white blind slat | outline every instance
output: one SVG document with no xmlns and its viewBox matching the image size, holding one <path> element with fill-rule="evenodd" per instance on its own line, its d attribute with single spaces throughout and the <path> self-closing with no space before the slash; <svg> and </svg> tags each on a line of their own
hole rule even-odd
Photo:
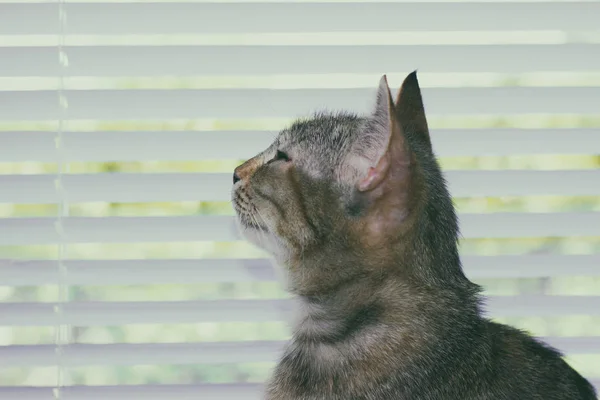
<svg viewBox="0 0 600 400">
<path fill-rule="evenodd" d="M 251 383 L 224 383 L 222 384 L 167 385 L 133 385 L 111 386 L 74 386 L 64 389 L 64 400 L 128 400 L 142 398 L 145 400 L 162 400 L 169 398 L 180 400 L 197 400 L 200 393 L 208 399 L 231 400 L 261 400 L 263 391 L 262 385 Z"/>
<path fill-rule="evenodd" d="M 170 324 L 212 322 L 250 322 L 289 321 L 293 312 L 292 300 L 278 299 L 276 300 L 237 300 L 145 302 L 69 302 L 62 307 L 64 323 L 75 326 L 96 326 L 138 324 Z M 489 316 L 554 316 L 581 315 L 600 316 L 600 296 L 566 296 L 519 295 L 515 296 L 490 296 L 486 298 L 485 307 Z M 1 303 L 0 308 L 0 326 L 52 326 L 57 321 L 53 303 Z"/>
<path fill-rule="evenodd" d="M 0 386 L 0 397 L 9 399 L 20 400 L 56 400 L 56 397 L 53 391 L 54 388 L 44 387 L 34 387 L 22 386 L 14 387 Z"/>
<path fill-rule="evenodd" d="M 198 364 L 252 363 L 263 362 L 275 362 L 283 349 L 285 342 L 281 341 L 242 341 L 238 342 L 184 343 L 112 344 L 71 344 L 64 347 L 64 353 L 61 354 L 63 365 L 70 367 L 93 365 L 115 365 Z M 22 346 L 0 346 L 0 368 L 5 367 L 47 366 L 56 365 L 59 357 L 56 353 L 54 345 L 24 345 Z M 595 341 L 583 341 L 568 343 L 576 353 L 586 349 L 595 352 L 596 345 Z"/>
<path fill-rule="evenodd" d="M 68 194 L 70 203 L 99 201 L 112 202 L 162 202 L 185 201 L 229 201 L 231 197 L 231 173 L 164 173 L 160 174 L 112 173 L 110 174 L 81 174 L 63 175 L 62 180 L 62 187 Z M 600 170 L 537 171 L 533 170 L 499 171 L 455 170 L 446 173 L 450 191 L 454 197 L 532 196 L 537 195 L 587 196 L 600 195 Z M 0 195 L 0 203 L 55 203 L 61 198 L 55 186 L 55 175 L 0 175 L 0 187 L 4 188 Z"/>
<path fill-rule="evenodd" d="M 160 260 L 70 260 L 64 262 L 68 272 L 66 279 L 70 285 L 103 285 L 173 283 L 185 284 L 199 283 L 273 281 L 277 278 L 268 259 L 162 259 Z M 5 285 L 22 285 L 31 284 L 39 285 L 56 283 L 58 279 L 58 272 L 55 267 L 56 262 L 52 260 L 40 260 L 22 261 L 0 260 L 0 280 Z"/>
<path fill-rule="evenodd" d="M 519 2 L 509 3 L 493 2 L 479 3 L 417 2 L 396 3 L 295 3 L 289 2 L 277 3 L 267 2 L 222 4 L 216 3 L 139 3 L 111 4 L 107 3 L 85 4 L 68 4 L 69 34 L 164 34 L 187 33 L 246 33 L 279 32 L 423 31 L 472 30 L 495 31 L 522 30 L 575 30 L 596 29 L 600 6 L 595 2 Z M 2 4 L 0 10 L 0 34 L 55 34 L 59 30 L 56 4 Z M 22 25 L 16 21 L 31 21 Z"/>
<path fill-rule="evenodd" d="M 161 259 L 143 260 L 68 260 L 63 263 L 67 271 L 66 282 L 71 285 L 120 285 L 169 284 L 220 283 L 227 282 L 263 282 L 276 281 L 277 277 L 270 260 L 266 259 Z M 482 256 L 465 254 L 461 256 L 464 272 L 472 279 L 558 277 L 581 276 L 600 276 L 600 255 L 557 255 L 553 254 Z M 58 283 L 59 277 L 55 260 L 32 260 L 26 261 L 0 260 L 0 282 L 7 286 L 45 285 Z"/>
<path fill-rule="evenodd" d="M 390 73 L 418 68 L 420 73 L 488 72 L 505 73 L 588 71 L 600 68 L 600 44 L 587 44 L 521 45 L 420 45 L 304 46 L 77 46 L 69 46 L 64 49 L 69 57 L 69 76 L 105 76 L 244 75 L 297 74 L 377 74 L 384 70 Z M 56 76 L 61 67 L 54 47 L 0 47 L 0 76 Z M 305 60 L 320 60 L 306 64 Z"/>
<path fill-rule="evenodd" d="M 314 110 L 335 108 L 364 113 L 372 108 L 371 101 L 375 94 L 374 89 L 360 88 L 356 89 L 230 89 L 208 90 L 184 89 L 178 90 L 69 90 L 65 95 L 69 100 L 69 118 L 74 119 L 112 120 L 145 118 L 150 119 L 175 118 L 228 118 L 291 117 L 312 114 Z M 597 113 L 600 102 L 600 87 L 494 87 L 490 88 L 424 88 L 423 93 L 426 109 L 430 115 L 450 115 L 454 114 L 485 115 L 541 113 L 574 114 Z M 53 120 L 60 111 L 55 91 L 0 91 L 0 118 L 8 120 Z"/>
<path fill-rule="evenodd" d="M 254 383 L 226 383 L 224 384 L 205 384 L 173 385 L 165 384 L 102 386 L 71 386 L 61 389 L 61 400 L 128 400 L 142 398 L 146 400 L 162 400 L 166 399 L 189 400 L 197 400 L 200 393 L 208 399 L 231 400 L 261 400 L 262 385 Z M 50 387 L 0 387 L 0 398 L 14 400 L 56 400 L 55 389 Z"/>
<path fill-rule="evenodd" d="M 186 216 L 164 217 L 68 217 L 63 219 L 63 233 L 57 232 L 54 218 L 10 218 L 0 219 L 0 245 L 54 244 L 63 241 L 67 243 L 132 243 L 136 242 L 235 241 L 241 239 L 233 216 Z M 504 212 L 487 214 L 458 214 L 461 221 L 461 234 L 463 238 L 510 238 L 516 235 L 521 238 L 538 237 L 600 236 L 600 212 L 536 213 L 512 213 Z"/>
<path fill-rule="evenodd" d="M 241 341 L 237 342 L 179 343 L 110 344 L 71 344 L 64 347 L 64 352 L 61 354 L 63 365 L 67 367 L 76 367 L 94 365 L 149 365 L 172 364 L 182 365 L 189 364 L 222 364 L 276 362 L 283 350 L 286 343 L 285 341 Z M 58 360 L 54 345 L 24 345 L 22 346 L 0 346 L 0 367 L 52 366 L 57 364 Z M 540 338 L 552 346 L 559 347 L 566 355 L 600 353 L 600 337 L 544 337 Z"/>
<path fill-rule="evenodd" d="M 56 149 L 54 132 L 0 132 L 0 158 L 5 162 L 22 162 L 27 161 L 56 162 L 59 156 L 68 161 L 100 162 L 105 161 L 148 161 L 169 160 L 174 161 L 208 159 L 244 159 L 265 149 L 278 133 L 271 131 L 150 131 L 144 132 L 106 131 L 102 132 L 66 132 L 63 136 L 63 151 L 59 154 Z M 551 154 L 572 154 L 587 155 L 600 154 L 600 129 L 587 128 L 569 129 L 434 129 L 431 133 L 434 150 L 439 157 L 528 155 Z"/>
</svg>

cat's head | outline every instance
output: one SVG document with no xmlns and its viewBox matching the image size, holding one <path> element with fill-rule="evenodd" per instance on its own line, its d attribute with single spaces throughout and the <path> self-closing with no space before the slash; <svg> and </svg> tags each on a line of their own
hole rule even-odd
<svg viewBox="0 0 600 400">
<path fill-rule="evenodd" d="M 348 113 L 320 113 L 308 119 L 298 121 L 281 131 L 271 146 L 235 169 L 232 200 L 241 232 L 249 241 L 270 253 L 288 271 L 290 288 L 298 292 L 315 292 L 360 275 L 395 273 L 405 274 L 431 283 L 452 280 L 452 274 L 461 273 L 456 247 L 458 230 L 454 209 L 432 149 L 424 108 L 416 72 L 412 72 L 405 80 L 394 103 L 385 76 L 380 80 L 373 113 L 364 117 Z M 435 263 L 454 264 L 433 267 Z"/>
</svg>

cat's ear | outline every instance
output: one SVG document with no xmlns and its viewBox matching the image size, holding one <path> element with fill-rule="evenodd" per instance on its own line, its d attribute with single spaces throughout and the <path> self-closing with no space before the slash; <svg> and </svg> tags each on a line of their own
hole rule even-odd
<svg viewBox="0 0 600 400">
<path fill-rule="evenodd" d="M 395 115 L 396 111 L 389 88 L 385 74 L 381 79 L 378 89 L 376 106 L 373 117 L 380 135 L 384 137 L 384 146 L 380 149 L 378 158 L 374 166 L 370 166 L 358 184 L 358 191 L 365 192 L 380 188 L 385 192 L 398 184 L 401 184 L 400 180 L 404 180 L 408 172 L 411 159 L 410 154 L 407 148 L 401 125 L 399 123 Z"/>
<path fill-rule="evenodd" d="M 395 112 L 396 118 L 401 125 L 404 132 L 410 132 L 418 140 L 427 146 L 428 150 L 432 150 L 431 141 L 420 88 L 417 76 L 417 71 L 412 71 L 405 79 L 399 91 L 396 99 Z"/>
</svg>

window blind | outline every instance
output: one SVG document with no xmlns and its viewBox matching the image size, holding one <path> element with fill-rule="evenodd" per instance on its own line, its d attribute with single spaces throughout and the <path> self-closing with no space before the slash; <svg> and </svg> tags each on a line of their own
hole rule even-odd
<svg viewBox="0 0 600 400">
<path fill-rule="evenodd" d="M 368 111 L 379 76 L 386 73 L 392 87 L 398 87 L 406 73 L 418 68 L 434 146 L 446 173 L 462 225 L 461 255 L 467 275 L 486 289 L 487 315 L 539 335 L 565 353 L 568 361 L 600 388 L 600 1 L 300 2 L 112 1 L 0 1 L 0 397 L 13 400 L 172 399 L 260 399 L 261 387 L 289 335 L 286 323 L 294 304 L 281 290 L 276 271 L 264 255 L 239 240 L 229 202 L 232 168 L 265 147 L 288 121 L 320 108 Z"/>
</svg>

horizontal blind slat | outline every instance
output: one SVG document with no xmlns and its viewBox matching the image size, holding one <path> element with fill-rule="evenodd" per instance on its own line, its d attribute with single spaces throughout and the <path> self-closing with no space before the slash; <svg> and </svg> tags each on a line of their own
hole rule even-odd
<svg viewBox="0 0 600 400">
<path fill-rule="evenodd" d="M 209 159 L 244 159 L 265 149 L 273 140 L 278 132 L 270 131 L 146 131 L 64 132 L 62 138 L 62 149 L 60 153 L 56 149 L 54 132 L 0 132 L 0 162 L 22 162 L 26 161 L 57 162 L 60 158 L 66 162 L 80 161 L 91 162 L 114 161 L 156 161 L 160 160 L 183 161 Z M 431 133 L 434 150 L 439 157 L 478 156 L 499 156 L 532 154 L 600 154 L 600 129 L 582 128 L 566 129 L 440 129 L 432 128 Z"/>
<path fill-rule="evenodd" d="M 235 241 L 241 238 L 236 226 L 234 217 L 226 216 L 178 216 L 176 217 L 73 217 L 63 218 L 62 229 L 57 228 L 54 218 L 8 218 L 0 219 L 0 245 L 56 244 L 60 241 L 67 243 L 133 243 L 140 242 Z M 467 239 L 474 238 L 510 238 L 584 236 L 600 236 L 600 212 L 574 212 L 570 213 L 521 213 L 459 214 L 462 237 Z"/>
<path fill-rule="evenodd" d="M 376 90 L 369 88 L 351 89 L 292 89 L 270 90 L 266 89 L 168 90 L 70 90 L 63 92 L 69 103 L 69 119 L 89 119 L 110 120 L 147 118 L 156 120 L 166 118 L 231 118 L 290 117 L 308 115 L 319 109 L 341 109 L 363 113 L 371 109 Z M 498 87 L 494 88 L 423 88 L 425 106 L 429 115 L 451 115 L 455 114 L 484 115 L 494 115 L 540 113 L 573 114 L 597 113 L 600 102 L 600 87 Z M 59 105 L 55 91 L 1 91 L 0 96 L 0 118 L 8 121 L 21 120 L 54 120 L 59 113 Z"/>
<path fill-rule="evenodd" d="M 66 367 L 75 367 L 95 365 L 156 365 L 175 364 L 179 365 L 192 364 L 230 364 L 243 363 L 276 362 L 285 347 L 286 341 L 240 341 L 236 342 L 174 343 L 110 344 L 69 344 L 61 348 L 60 364 Z M 16 346 L 0 346 L 0 367 L 55 366 L 59 361 L 55 345 L 18 345 Z M 600 337 L 540 337 L 539 339 L 558 349 L 566 355 L 600 353 Z"/>
<path fill-rule="evenodd" d="M 123 203 L 150 202 L 207 201 L 231 201 L 232 173 L 101 173 L 99 174 L 69 174 L 61 176 L 61 190 L 65 191 L 70 203 L 103 201 Z M 472 170 L 450 170 L 445 173 L 452 197 L 484 197 L 550 195 L 575 196 L 600 196 L 600 169 L 594 170 L 541 171 L 529 170 L 512 170 L 494 171 Z M 55 183 L 56 175 L 41 174 L 37 175 L 0 175 L 0 203 L 21 203 L 42 204 L 59 202 L 62 195 L 57 189 Z"/>
<path fill-rule="evenodd" d="M 20 386 L 14 387 L 4 386 L 0 386 L 0 398 L 3 398 L 15 400 L 56 400 L 56 397 L 53 391 L 54 388 L 46 387 L 35 387 Z"/>
<path fill-rule="evenodd" d="M 283 349 L 285 342 L 281 341 L 241 341 L 239 342 L 182 343 L 111 344 L 70 344 L 63 347 L 59 362 L 66 367 L 73 367 L 95 365 L 113 365 L 212 364 L 275 362 Z M 0 368 L 5 367 L 50 366 L 58 364 L 59 358 L 56 353 L 56 345 L 13 345 L 15 346 L 0 346 Z M 572 347 L 578 352 L 585 351 L 586 347 L 592 353 L 595 349 L 595 342 L 586 338 L 582 338 L 581 343 L 572 343 Z"/>
<path fill-rule="evenodd" d="M 63 262 L 67 275 L 62 279 L 69 285 L 133 285 L 156 284 L 184 284 L 238 282 L 273 282 L 278 279 L 270 259 L 145 259 L 143 260 L 68 260 Z M 580 255 L 564 255 L 554 254 L 479 256 L 465 254 L 461 256 L 464 271 L 470 279 L 593 276 L 600 276 L 600 254 Z M 6 286 L 24 286 L 58 284 L 60 277 L 56 260 L 37 260 L 21 261 L 0 259 L 0 282 Z"/>
<path fill-rule="evenodd" d="M 10 3 L 0 3 L 0 35 L 23 35 L 56 34 L 59 30 L 59 8 L 58 4 L 39 3 L 37 4 L 22 4 L 15 1 Z"/>
<path fill-rule="evenodd" d="M 490 72 L 503 73 L 586 71 L 600 69 L 600 44 L 559 44 L 554 45 L 414 45 L 308 46 L 71 46 L 63 47 L 69 59 L 69 76 L 99 76 L 104 77 L 198 75 L 260 75 L 283 74 L 357 74 L 410 71 L 418 68 L 420 73 Z M 0 47 L 0 76 L 58 76 L 61 67 L 54 47 Z M 306 63 L 305 60 L 320 60 L 314 63 Z"/>
<path fill-rule="evenodd" d="M 138 324 L 172 324 L 210 322 L 246 322 L 289 321 L 294 310 L 292 300 L 283 299 L 271 300 L 231 300 L 163 302 L 75 302 L 67 303 L 62 306 L 62 317 L 65 324 L 76 326 L 96 326 Z M 490 316 L 550 316 L 583 315 L 600 316 L 600 296 L 563 296 L 522 295 L 518 296 L 490 296 L 485 299 L 486 314 Z M 56 324 L 56 315 L 53 303 L 0 303 L 0 326 L 49 326 Z"/>
<path fill-rule="evenodd" d="M 276 275 L 268 259 L 173 259 L 147 260 L 69 260 L 62 262 L 68 272 L 63 279 L 69 285 L 120 285 L 176 283 L 183 284 L 200 283 L 270 281 L 276 281 Z M 9 260 L 0 260 L 0 283 L 10 286 L 57 284 L 60 279 L 56 260 L 31 260 L 27 261 Z"/>
<path fill-rule="evenodd" d="M 420 3 L 415 1 L 399 3 L 371 3 L 367 2 L 345 3 L 315 3 L 303 4 L 298 2 L 235 4 L 204 3 L 194 4 L 187 3 L 113 4 L 67 4 L 70 34 L 134 34 L 214 33 L 308 32 L 387 31 L 416 31 L 481 30 L 486 31 L 529 30 L 575 30 L 596 29 L 600 8 L 599 4 L 590 2 L 468 3 Z M 37 4 L 33 7 L 28 4 L 2 4 L 0 10 L 0 34 L 56 34 L 58 14 L 55 5 Z M 24 25 L 18 21 L 32 21 Z"/>
<path fill-rule="evenodd" d="M 262 385 L 255 383 L 224 383 L 220 384 L 196 384 L 182 385 L 160 384 L 138 385 L 96 386 L 71 386 L 61 389 L 61 400 L 130 400 L 134 399 L 155 400 L 163 400 L 167 398 L 181 400 L 198 400 L 200 395 L 202 399 L 235 400 L 262 400 Z M 56 400 L 54 393 L 54 388 L 46 387 L 0 387 L 0 398 L 14 400 Z"/>
<path fill-rule="evenodd" d="M 93 386 L 88 387 L 82 386 L 66 389 L 65 400 L 105 400 L 109 398 L 112 400 L 129 400 L 139 398 L 146 400 L 163 400 L 168 397 L 180 400 L 198 400 L 200 394 L 204 399 L 243 400 L 258 400 L 262 398 L 262 386 L 258 384 L 246 383 L 232 383 L 228 384 L 201 384 L 190 387 L 171 385 L 151 385 L 151 392 L 144 386 L 137 387 L 129 386 L 116 386 L 112 388 L 108 388 L 99 393 Z"/>
</svg>

